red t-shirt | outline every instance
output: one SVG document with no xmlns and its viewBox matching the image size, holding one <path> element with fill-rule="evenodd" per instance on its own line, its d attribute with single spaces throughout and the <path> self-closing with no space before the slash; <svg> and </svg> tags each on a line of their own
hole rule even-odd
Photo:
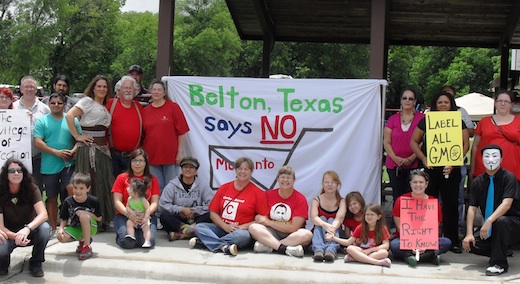
<svg viewBox="0 0 520 284">
<path fill-rule="evenodd" d="M 362 225 L 358 225 L 354 231 L 352 235 L 352 236 L 356 238 L 356 245 L 357 245 L 363 249 L 367 249 L 375 247 L 381 245 L 381 243 L 376 243 L 375 238 L 375 231 L 373 230 L 369 230 L 368 235 L 368 239 L 366 243 L 360 243 L 360 238 L 362 230 Z M 383 237 L 383 242 L 384 240 L 388 240 L 390 239 L 390 235 L 386 226 L 383 228 L 384 232 Z"/>
<path fill-rule="evenodd" d="M 290 223 L 294 217 L 303 217 L 306 221 L 308 217 L 308 204 L 306 198 L 301 193 L 296 190 L 294 190 L 290 197 L 284 200 L 279 194 L 277 189 L 267 191 L 267 202 L 270 209 L 269 218 L 275 221 Z"/>
<path fill-rule="evenodd" d="M 143 109 L 143 126 L 145 134 L 144 143 L 144 150 L 148 153 L 150 165 L 167 165 L 176 164 L 176 159 L 178 147 L 178 136 L 185 134 L 189 131 L 188 124 L 182 111 L 178 104 L 168 100 L 160 107 L 155 107 L 151 104 Z"/>
<path fill-rule="evenodd" d="M 265 192 L 252 183 L 250 183 L 241 191 L 236 190 L 233 181 L 224 184 L 218 189 L 209 206 L 210 211 L 219 214 L 223 221 L 229 224 L 240 225 L 252 222 L 257 214 L 263 215 L 267 215 L 269 211 L 267 204 L 267 200 Z"/>
<path fill-rule="evenodd" d="M 345 228 L 349 228 L 351 233 L 360 225 L 362 220 L 360 221 L 358 221 L 353 218 L 345 218 L 343 223 L 345 227 Z"/>
<path fill-rule="evenodd" d="M 398 198 L 395 202 L 394 205 L 392 212 L 392 216 L 399 217 L 400 217 L 401 199 L 402 197 L 407 198 L 412 198 L 412 193 L 408 192 L 399 197 Z M 437 204 L 438 212 L 438 223 L 442 222 L 442 212 L 439 203 L 437 199 L 438 206 Z M 398 227 L 394 235 L 396 238 L 400 236 L 399 232 L 399 228 Z M 430 195 L 428 195 L 428 199 L 436 199 L 436 198 Z"/>
<path fill-rule="evenodd" d="M 138 103 L 132 101 L 132 105 L 128 109 L 123 106 L 120 99 L 118 99 L 112 115 L 111 126 L 112 142 L 113 140 L 115 150 L 120 151 L 129 152 L 141 147 L 141 141 L 139 141 L 140 135 L 140 122 L 138 114 L 138 110 L 142 115 L 143 107 Z M 113 98 L 108 100 L 106 107 L 109 112 L 114 101 Z"/>
<path fill-rule="evenodd" d="M 130 184 L 130 181 L 126 172 L 118 175 L 113 185 L 111 192 L 114 193 L 118 193 L 122 194 L 122 203 L 126 206 L 129 196 L 127 188 Z M 152 182 L 151 187 L 148 188 L 146 192 L 146 198 L 150 203 L 152 195 L 160 195 L 160 190 L 158 181 L 156 177 L 152 175 Z M 133 178 L 143 179 L 143 176 L 134 176 Z M 121 214 L 120 212 L 116 210 L 116 214 Z"/>
</svg>

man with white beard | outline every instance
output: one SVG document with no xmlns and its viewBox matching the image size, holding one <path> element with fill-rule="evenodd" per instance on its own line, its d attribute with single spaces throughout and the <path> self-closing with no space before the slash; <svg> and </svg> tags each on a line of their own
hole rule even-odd
<svg viewBox="0 0 520 284">
<path fill-rule="evenodd" d="M 123 76 L 115 85 L 116 98 L 108 100 L 106 106 L 112 117 L 112 121 L 108 131 L 108 135 L 111 152 L 114 177 L 127 170 L 129 162 L 128 158 L 131 152 L 136 149 L 141 148 L 141 143 L 143 135 L 142 120 L 142 115 L 143 107 L 133 99 L 139 87 L 138 83 L 131 76 Z"/>
<path fill-rule="evenodd" d="M 489 266 L 486 271 L 486 275 L 491 276 L 499 275 L 508 271 L 508 266 L 507 257 L 510 246 L 518 242 L 517 236 L 520 235 L 520 202 L 518 198 L 518 182 L 514 174 L 500 167 L 502 160 L 502 149 L 497 145 L 492 144 L 485 146 L 482 150 L 482 160 L 487 171 L 476 178 L 472 181 L 467 219 L 467 234 L 463 241 L 463 249 L 469 252 L 490 257 Z M 483 224 L 479 230 L 474 233 L 474 224 L 477 208 L 480 208 L 483 216 Z"/>
</svg>

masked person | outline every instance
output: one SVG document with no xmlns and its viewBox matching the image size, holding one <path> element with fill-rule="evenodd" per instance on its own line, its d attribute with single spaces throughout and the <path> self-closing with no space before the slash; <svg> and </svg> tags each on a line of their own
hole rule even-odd
<svg viewBox="0 0 520 284">
<path fill-rule="evenodd" d="M 497 145 L 492 144 L 482 148 L 482 160 L 485 167 L 485 172 L 474 179 L 471 185 L 471 189 L 467 219 L 467 234 L 463 241 L 463 246 L 464 250 L 480 255 L 490 256 L 489 265 L 486 271 L 486 275 L 491 276 L 499 275 L 508 271 L 508 267 L 507 256 L 509 247 L 517 240 L 516 236 L 520 235 L 520 204 L 517 194 L 518 183 L 514 174 L 507 170 L 501 167 L 502 159 L 502 149 Z M 482 227 L 474 233 L 473 229 L 477 208 L 481 208 L 480 209 L 484 218 Z"/>
</svg>

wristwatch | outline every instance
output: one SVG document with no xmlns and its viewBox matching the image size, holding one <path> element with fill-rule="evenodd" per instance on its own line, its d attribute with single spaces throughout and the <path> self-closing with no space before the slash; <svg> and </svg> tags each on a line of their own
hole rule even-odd
<svg viewBox="0 0 520 284">
<path fill-rule="evenodd" d="M 24 228 L 28 228 L 30 231 L 31 233 L 32 231 L 31 227 L 27 224 L 26 225 L 25 223 Z"/>
</svg>

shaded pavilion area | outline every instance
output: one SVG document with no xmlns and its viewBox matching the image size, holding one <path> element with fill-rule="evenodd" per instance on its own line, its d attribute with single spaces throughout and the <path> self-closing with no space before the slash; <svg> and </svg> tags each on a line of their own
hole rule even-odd
<svg viewBox="0 0 520 284">
<path fill-rule="evenodd" d="M 387 70 L 388 45 L 443 46 L 497 48 L 501 55 L 501 63 L 499 88 L 506 90 L 511 73 L 509 66 L 510 49 L 520 49 L 520 0 L 327 0 L 225 0 L 231 14 L 241 40 L 258 40 L 263 41 L 262 77 L 269 77 L 271 51 L 276 41 L 339 43 L 370 44 L 370 79 L 386 79 Z M 160 0 L 159 9 L 159 37 L 156 75 L 159 77 L 169 75 L 173 61 L 173 27 L 175 0 Z"/>
</svg>

